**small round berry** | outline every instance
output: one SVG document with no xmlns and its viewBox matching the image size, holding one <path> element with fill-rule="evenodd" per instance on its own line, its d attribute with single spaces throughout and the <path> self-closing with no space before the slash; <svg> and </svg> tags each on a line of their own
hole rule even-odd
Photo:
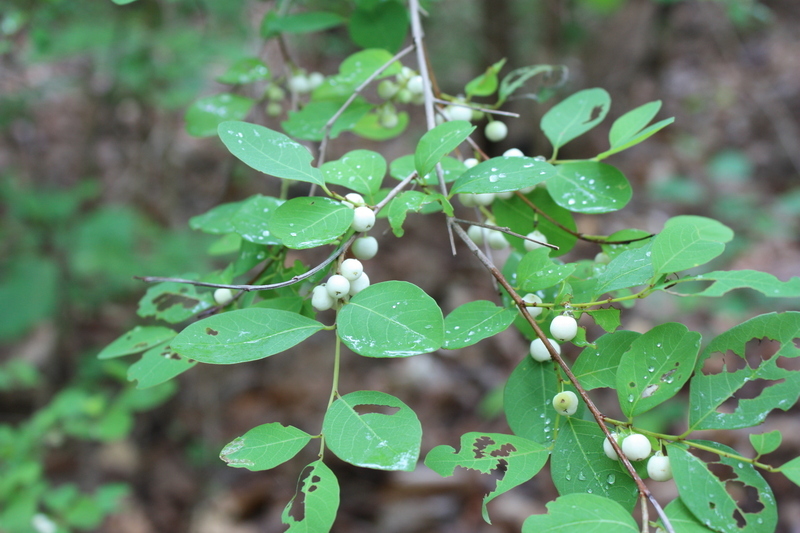
<svg viewBox="0 0 800 533">
<path fill-rule="evenodd" d="M 374 211 L 370 208 L 366 206 L 359 206 L 354 209 L 354 218 L 351 227 L 357 232 L 362 232 L 367 231 L 373 227 L 376 219 Z"/>
<path fill-rule="evenodd" d="M 395 99 L 399 102 L 403 104 L 407 104 L 407 103 L 411 102 L 414 96 L 407 88 L 400 88 L 395 95 Z"/>
<path fill-rule="evenodd" d="M 335 274 L 329 278 L 325 286 L 328 293 L 332 298 L 341 298 L 348 294 L 352 285 L 349 280 L 343 276 L 338 274 Z"/>
<path fill-rule="evenodd" d="M 484 133 L 487 139 L 494 142 L 499 142 L 506 138 L 508 133 L 508 129 L 505 123 L 495 120 L 493 120 L 487 124 L 485 128 Z"/>
<path fill-rule="evenodd" d="M 645 459 L 650 455 L 652 448 L 649 440 L 645 435 L 634 433 L 625 438 L 622 442 L 621 447 L 623 452 L 630 461 L 637 461 Z"/>
<path fill-rule="evenodd" d="M 357 279 L 350 283 L 350 288 L 348 293 L 350 296 L 354 296 L 363 290 L 370 286 L 370 279 L 366 273 L 362 273 Z"/>
<path fill-rule="evenodd" d="M 486 236 L 488 239 L 488 234 L 491 230 L 478 226 L 472 225 L 468 228 L 467 233 L 471 240 L 478 246 L 482 246 L 485 241 L 484 237 Z"/>
<path fill-rule="evenodd" d="M 378 248 L 378 243 L 376 238 L 371 236 L 364 236 L 355 240 L 351 248 L 354 256 L 360 260 L 368 260 L 372 258 L 377 254 Z"/>
<path fill-rule="evenodd" d="M 404 84 L 406 83 L 417 74 L 414 70 L 406 66 L 401 67 L 401 72 L 396 75 L 396 80 L 397 78 L 398 83 Z"/>
<path fill-rule="evenodd" d="M 667 481 L 673 478 L 670 460 L 668 456 L 664 456 L 659 450 L 648 460 L 647 467 L 648 476 L 655 481 Z"/>
<path fill-rule="evenodd" d="M 357 193 L 352 192 L 345 195 L 345 201 L 343 201 L 343 204 L 349 207 L 354 209 L 358 205 L 360 206 L 365 204 L 365 200 L 364 200 L 363 196 Z"/>
<path fill-rule="evenodd" d="M 327 291 L 326 284 L 322 284 L 315 287 L 312 292 L 311 305 L 318 311 L 324 311 L 332 308 L 334 304 L 335 300 Z"/>
<path fill-rule="evenodd" d="M 393 111 L 388 111 L 379 114 L 379 121 L 382 127 L 389 129 L 395 128 L 399 123 L 399 118 L 397 114 Z"/>
<path fill-rule="evenodd" d="M 608 458 L 615 461 L 619 459 L 618 455 L 612 445 L 607 436 L 604 440 L 603 447 L 604 452 Z M 617 443 L 619 443 L 620 435 L 616 433 L 612 433 L 612 436 Z"/>
<path fill-rule="evenodd" d="M 571 391 L 564 391 L 555 395 L 552 402 L 553 406 L 558 413 L 564 416 L 570 416 L 576 413 L 579 404 L 577 395 Z"/>
<path fill-rule="evenodd" d="M 603 252 L 599 252 L 595 257 L 594 259 L 595 263 L 603 265 L 607 265 L 611 260 L 610 256 L 607 253 Z"/>
<path fill-rule="evenodd" d="M 343 261 L 340 267 L 340 274 L 348 280 L 352 282 L 359 278 L 363 273 L 363 265 L 358 259 L 348 258 Z"/>
<path fill-rule="evenodd" d="M 552 357 L 541 339 L 537 338 L 532 341 L 530 345 L 530 354 L 533 359 L 540 362 L 548 361 Z M 552 346 L 556 353 L 560 355 L 561 352 L 560 345 L 552 339 L 548 339 L 548 341 Z"/>
<path fill-rule="evenodd" d="M 495 193 L 477 193 L 473 195 L 476 205 L 483 206 L 487 206 L 492 204 L 495 198 Z"/>
<path fill-rule="evenodd" d="M 529 252 L 544 246 L 539 243 L 548 243 L 548 239 L 544 234 L 537 230 L 535 230 L 527 234 L 528 239 L 534 239 L 532 240 L 524 240 L 524 246 L 525 250 Z"/>
<path fill-rule="evenodd" d="M 475 195 L 470 193 L 462 193 L 458 195 L 459 202 L 466 207 L 474 207 L 478 204 L 475 201 Z"/>
<path fill-rule="evenodd" d="M 457 105 L 448 105 L 444 110 L 445 115 L 447 116 L 449 120 L 455 120 L 470 121 L 472 117 L 472 111 L 470 108 Z"/>
<path fill-rule="evenodd" d="M 265 93 L 268 100 L 276 101 L 280 101 L 284 99 L 286 95 L 284 90 L 280 86 L 272 84 L 267 88 Z"/>
<path fill-rule="evenodd" d="M 275 117 L 280 116 L 283 112 L 283 108 L 282 104 L 276 101 L 269 101 L 266 106 L 266 111 L 267 115 L 271 117 Z"/>
<path fill-rule="evenodd" d="M 384 100 L 388 100 L 395 96 L 399 89 L 397 84 L 390 80 L 382 80 L 378 85 L 377 90 L 378 96 Z"/>
<path fill-rule="evenodd" d="M 480 163 L 479 162 L 476 158 L 468 158 L 463 161 L 464 164 L 468 169 L 476 166 Z"/>
<path fill-rule="evenodd" d="M 318 72 L 313 72 L 308 75 L 308 79 L 309 85 L 312 90 L 320 86 L 325 80 L 325 76 Z"/>
<path fill-rule="evenodd" d="M 531 193 L 536 187 L 536 185 L 532 186 L 526 187 L 519 189 L 519 192 L 524 195 Z"/>
<path fill-rule="evenodd" d="M 524 300 L 526 304 L 541 304 L 542 300 L 537 294 L 529 293 L 524 295 L 522 299 Z M 530 315 L 534 318 L 540 315 L 543 311 L 543 307 L 532 306 L 534 307 L 528 307 L 528 311 Z"/>
<path fill-rule="evenodd" d="M 506 192 L 501 192 L 495 193 L 495 195 L 496 199 L 500 199 L 505 200 L 509 199 L 513 197 L 515 193 L 515 191 L 504 191 Z"/>
<path fill-rule="evenodd" d="M 495 250 L 502 250 L 508 248 L 509 244 L 505 236 L 502 232 L 495 230 L 490 231 L 487 239 L 487 243 L 489 247 Z"/>
<path fill-rule="evenodd" d="M 312 89 L 311 85 L 307 76 L 301 73 L 299 73 L 290 78 L 287 85 L 290 90 L 291 91 L 298 94 L 302 94 L 310 92 Z"/>
<path fill-rule="evenodd" d="M 508 157 L 524 157 L 524 153 L 520 150 L 517 148 L 513 148 L 506 150 L 503 154 L 503 156 Z"/>
<path fill-rule="evenodd" d="M 566 315 L 561 315 L 554 317 L 549 328 L 552 336 L 559 341 L 563 342 L 572 340 L 576 336 L 578 328 L 577 322 L 573 317 Z"/>
<path fill-rule="evenodd" d="M 412 94 L 417 95 L 422 94 L 424 89 L 422 76 L 418 75 L 415 75 L 408 80 L 406 87 Z"/>
<path fill-rule="evenodd" d="M 232 302 L 234 298 L 231 289 L 225 288 L 220 288 L 214 291 L 213 296 L 216 303 L 220 306 L 225 306 Z"/>
</svg>

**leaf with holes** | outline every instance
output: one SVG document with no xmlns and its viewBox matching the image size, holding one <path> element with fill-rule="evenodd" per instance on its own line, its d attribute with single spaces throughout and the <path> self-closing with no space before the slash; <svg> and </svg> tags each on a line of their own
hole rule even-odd
<svg viewBox="0 0 800 533">
<path fill-rule="evenodd" d="M 556 151 L 562 146 L 568 142 L 592 129 L 604 119 L 610 107 L 611 101 L 609 94 L 602 88 L 594 88 L 580 91 L 567 98 L 549 110 L 541 119 L 541 128 L 553 146 Z"/>
<path fill-rule="evenodd" d="M 796 341 L 800 334 L 800 312 L 786 312 L 761 315 L 740 324 L 713 339 L 703 352 L 697 363 L 696 372 L 690 383 L 689 429 L 736 429 L 754 426 L 761 423 L 773 409 L 789 410 L 800 397 L 800 371 L 787 370 L 778 366 L 781 358 L 794 358 L 800 356 Z M 747 362 L 747 343 L 752 340 L 766 339 L 779 343 L 778 351 L 770 358 L 762 360 L 756 367 Z M 708 374 L 702 370 L 705 362 L 716 354 L 732 353 L 742 359 L 743 368 L 731 371 L 724 367 L 720 373 Z M 755 397 L 739 399 L 735 411 L 728 413 L 718 411 L 728 398 L 736 398 L 736 393 L 746 385 L 759 386 L 756 380 L 763 380 L 765 386 Z"/>
<path fill-rule="evenodd" d="M 557 169 L 547 162 L 527 157 L 520 157 L 500 156 L 482 162 L 463 173 L 455 182 L 451 190 L 452 193 L 492 193 L 514 191 L 527 187 L 531 187 L 548 179 L 555 175 Z"/>
<path fill-rule="evenodd" d="M 770 453 L 776 450 L 780 446 L 782 439 L 782 435 L 778 429 L 770 432 L 759 434 L 750 434 L 749 439 L 757 454 L 762 455 Z"/>
<path fill-rule="evenodd" d="M 125 333 L 103 349 L 98 355 L 98 359 L 108 359 L 142 352 L 167 341 L 175 336 L 176 332 L 170 328 L 159 326 L 137 326 Z"/>
<path fill-rule="evenodd" d="M 254 104 L 255 100 L 231 93 L 223 93 L 198 99 L 190 105 L 185 114 L 186 131 L 192 136 L 201 137 L 214 136 L 220 123 L 231 120 L 241 120 L 245 118 Z"/>
<path fill-rule="evenodd" d="M 568 278 L 574 271 L 576 267 L 576 263 L 569 263 L 561 265 L 555 263 L 549 258 L 550 248 L 539 248 L 529 252 L 523 256 L 517 269 L 517 283 L 524 292 L 532 292 L 550 287 Z"/>
<path fill-rule="evenodd" d="M 670 273 L 688 269 L 704 264 L 718 256 L 724 251 L 726 243 L 732 239 L 734 234 L 728 227 L 713 219 L 697 216 L 684 215 L 671 218 L 667 221 L 662 231 L 654 238 L 652 246 L 652 260 L 656 273 Z"/>
<path fill-rule="evenodd" d="M 338 398 L 330 407 L 325 415 L 322 432 L 327 447 L 342 460 L 357 466 L 382 470 L 401 471 L 414 471 L 419 456 L 422 433 L 421 425 L 414 411 L 394 396 L 378 391 L 357 391 Z"/>
<path fill-rule="evenodd" d="M 443 123 L 437 126 L 423 135 L 418 144 L 414 154 L 415 168 L 420 176 L 424 176 L 433 170 L 438 162 L 446 155 L 459 146 L 470 134 L 476 127 L 467 121 L 456 120 Z"/>
<path fill-rule="evenodd" d="M 732 457 L 718 456 L 717 462 L 734 474 L 724 482 L 712 472 L 709 465 L 688 451 L 684 444 L 667 444 L 667 451 L 675 480 L 682 501 L 701 523 L 712 525 L 716 531 L 727 533 L 760 533 L 768 531 L 774 531 L 777 524 L 777 509 L 771 488 L 753 466 L 738 459 L 736 450 L 712 441 L 692 441 L 730 455 Z M 739 503 L 730 493 L 729 489 L 746 494 L 749 492 L 740 490 L 747 487 L 753 488 L 752 495 L 758 498 L 758 502 Z M 745 511 L 760 503 L 760 510 L 755 512 Z"/>
<path fill-rule="evenodd" d="M 305 467 L 301 473 L 294 496 L 284 509 L 281 516 L 282 523 L 289 526 L 285 533 L 326 533 L 332 528 L 339 505 L 340 493 L 339 485 L 334 473 L 320 459 Z"/>
<path fill-rule="evenodd" d="M 692 375 L 699 350 L 701 337 L 699 333 L 690 331 L 681 323 L 666 323 L 653 328 L 633 341 L 630 348 L 621 358 L 616 377 L 616 386 L 619 403 L 625 416 L 630 417 L 643 413 L 662 403 L 675 395 Z"/>
<path fill-rule="evenodd" d="M 324 327 L 321 323 L 296 313 L 275 309 L 247 308 L 214 315 L 189 325 L 171 343 L 171 348 L 179 355 L 205 363 L 216 364 L 232 364 L 261 359 L 286 350 L 298 344 Z"/>
<path fill-rule="evenodd" d="M 381 154 L 368 150 L 354 150 L 347 153 L 336 161 L 331 161 L 322 165 L 322 170 L 326 183 L 340 185 L 364 195 L 367 202 L 371 204 L 375 203 L 375 195 L 380 189 L 387 167 L 386 161 Z"/>
<path fill-rule="evenodd" d="M 444 321 L 445 337 L 443 348 L 452 350 L 472 345 L 505 330 L 510 326 L 517 314 L 516 310 L 497 306 L 492 302 L 484 300 L 478 300 L 461 305 L 448 314 Z"/>
<path fill-rule="evenodd" d="M 285 201 L 274 197 L 259 195 L 254 195 L 242 202 L 240 207 L 232 216 L 230 221 L 235 231 L 246 241 L 258 244 L 266 245 L 281 244 L 281 240 L 277 237 L 271 229 L 271 220 L 278 209 Z"/>
<path fill-rule="evenodd" d="M 515 434 L 547 446 L 550 446 L 556 434 L 554 430 L 556 414 L 552 407 L 552 398 L 559 392 L 558 381 L 552 364 L 543 364 L 535 361 L 529 356 L 525 356 L 510 375 L 504 388 L 503 407 L 509 426 Z"/>
<path fill-rule="evenodd" d="M 692 513 L 685 505 L 680 498 L 676 498 L 665 507 L 664 510 L 671 524 L 676 532 L 685 533 L 712 533 L 712 530 L 702 525 Z"/>
<path fill-rule="evenodd" d="M 396 237 L 402 237 L 404 233 L 403 226 L 408 212 L 419 212 L 428 206 L 437 210 L 444 210 L 448 216 L 453 216 L 453 209 L 451 204 L 444 196 L 439 193 L 425 193 L 418 191 L 404 191 L 394 198 L 390 203 L 388 207 L 388 220 Z"/>
<path fill-rule="evenodd" d="M 497 482 L 496 487 L 483 498 L 482 514 L 485 521 L 491 523 L 486 506 L 494 498 L 531 479 L 542 469 L 549 455 L 549 451 L 538 443 L 521 437 L 501 434 L 473 432 L 462 435 L 458 453 L 454 448 L 444 445 L 436 446 L 426 456 L 425 465 L 444 477 L 452 476 L 457 466 L 487 474 L 497 472 L 502 476 Z"/>
<path fill-rule="evenodd" d="M 529 516 L 522 525 L 522 533 L 561 533 L 565 531 L 571 531 L 583 533 L 607 533 L 611 531 L 615 533 L 638 533 L 639 529 L 630 512 L 613 500 L 593 494 L 582 494 L 576 493 L 561 496 L 546 505 L 549 513 Z"/>
<path fill-rule="evenodd" d="M 308 149 L 283 134 L 259 125 L 236 121 L 222 122 L 218 128 L 218 135 L 230 152 L 239 159 L 252 168 L 266 174 L 281 178 L 313 183 L 319 185 L 325 185 L 320 170 L 311 165 L 312 155 Z"/>
<path fill-rule="evenodd" d="M 693 296 L 715 297 L 722 296 L 732 290 L 744 288 L 755 290 L 768 297 L 789 298 L 800 297 L 800 277 L 794 277 L 784 282 L 769 273 L 751 270 L 733 270 L 729 271 L 716 271 L 695 276 L 688 281 L 710 281 L 714 282 L 699 293 L 693 293 Z"/>
<path fill-rule="evenodd" d="M 570 251 L 577 241 L 577 237 L 568 231 L 563 230 L 561 226 L 575 232 L 577 228 L 573 215 L 567 210 L 555 204 L 546 189 L 537 187 L 534 191 L 525 195 L 525 199 L 553 219 L 556 223 L 544 218 L 531 208 L 526 201 L 516 195 L 507 200 L 496 199 L 492 205 L 493 213 L 499 226 L 509 227 L 513 231 L 525 235 L 535 228 L 546 235 L 549 243 L 559 247 L 559 250 L 551 250 L 551 256 L 560 256 Z M 508 235 L 507 239 L 513 248 L 521 252 L 525 251 L 523 239 Z"/>
<path fill-rule="evenodd" d="M 573 212 L 592 214 L 606 213 L 622 209 L 630 200 L 632 196 L 632 189 L 626 177 L 615 167 L 603 163 L 588 161 L 559 164 L 556 173 L 547 183 L 548 191 L 555 202 L 562 207 Z"/>
<path fill-rule="evenodd" d="M 180 356 L 173 351 L 168 344 L 164 343 L 149 350 L 142 355 L 141 359 L 129 367 L 127 377 L 129 381 L 138 381 L 136 389 L 143 389 L 155 386 L 165 382 L 190 369 L 198 363 Z"/>
<path fill-rule="evenodd" d="M 256 471 L 271 469 L 293 458 L 311 439 L 311 435 L 293 426 L 285 426 L 279 423 L 269 423 L 260 425 L 251 429 L 225 446 L 220 453 L 220 459 L 226 462 L 228 466 Z"/>
<path fill-rule="evenodd" d="M 389 281 L 371 285 L 357 294 L 337 314 L 337 333 L 347 347 L 363 356 L 385 358 L 411 356 L 434 351 L 440 348 L 444 340 L 444 322 L 441 310 L 434 300 L 416 285 L 402 281 Z"/>
<path fill-rule="evenodd" d="M 595 341 L 595 346 L 586 347 L 579 355 L 572 369 L 578 380 L 586 390 L 590 390 L 602 387 L 612 388 L 616 386 L 617 375 L 623 355 L 630 349 L 631 344 L 642 335 L 637 332 L 623 330 L 603 335 Z"/>
<path fill-rule="evenodd" d="M 141 317 L 153 317 L 171 323 L 179 323 L 215 305 L 212 294 L 208 292 L 199 294 L 194 286 L 182 283 L 164 282 L 151 286 L 140 301 L 137 313 Z"/>
<path fill-rule="evenodd" d="M 304 196 L 291 199 L 281 205 L 275 212 L 270 221 L 270 230 L 279 238 L 285 246 L 295 249 L 303 249 L 312 248 L 334 242 L 350 228 L 353 220 L 353 210 L 341 202 L 325 197 L 308 197 Z"/>
</svg>

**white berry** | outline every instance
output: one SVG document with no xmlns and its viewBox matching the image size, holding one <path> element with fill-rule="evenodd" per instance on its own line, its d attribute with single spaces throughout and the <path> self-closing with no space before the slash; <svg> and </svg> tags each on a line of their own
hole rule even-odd
<svg viewBox="0 0 800 533">
<path fill-rule="evenodd" d="M 323 83 L 325 79 L 324 75 L 318 72 L 313 72 L 308 75 L 308 81 L 309 85 L 312 90 L 318 87 Z"/>
<path fill-rule="evenodd" d="M 363 266 L 361 262 L 357 259 L 350 258 L 343 261 L 340 267 L 340 274 L 345 277 L 349 281 L 353 281 L 359 278 L 363 273 Z"/>
<path fill-rule="evenodd" d="M 527 234 L 528 239 L 532 239 L 535 241 L 527 240 L 527 238 L 524 242 L 524 247 L 526 251 L 532 251 L 539 248 L 543 247 L 542 243 L 548 243 L 548 239 L 544 234 L 537 230 L 535 230 Z M 533 242 L 538 241 L 540 242 Z"/>
<path fill-rule="evenodd" d="M 408 80 L 406 87 L 412 94 L 417 95 L 423 93 L 423 78 L 419 75 L 415 75 Z"/>
<path fill-rule="evenodd" d="M 231 289 L 225 288 L 220 288 L 214 291 L 213 297 L 218 306 L 225 306 L 233 301 L 233 294 Z"/>
<path fill-rule="evenodd" d="M 615 461 L 619 459 L 618 455 L 612 445 L 607 436 L 604 440 L 603 447 L 604 452 L 608 458 Z M 612 436 L 617 443 L 619 443 L 620 435 L 616 433 L 612 433 Z"/>
<path fill-rule="evenodd" d="M 468 193 L 462 193 L 457 195 L 460 203 L 466 207 L 474 207 L 478 204 L 475 201 L 475 195 Z"/>
<path fill-rule="evenodd" d="M 362 273 L 357 279 L 350 283 L 350 288 L 348 293 L 350 296 L 354 296 L 363 290 L 370 286 L 370 282 L 369 278 L 366 273 Z"/>
<path fill-rule="evenodd" d="M 503 191 L 505 192 L 501 192 L 495 193 L 496 200 L 497 199 L 502 199 L 504 200 L 509 199 L 514 196 L 515 192 L 516 191 Z"/>
<path fill-rule="evenodd" d="M 648 460 L 647 467 L 648 476 L 655 481 L 667 481 L 673 478 L 670 460 L 668 456 L 664 456 L 659 450 Z"/>
<path fill-rule="evenodd" d="M 366 206 L 359 206 L 354 209 L 354 215 L 351 227 L 357 232 L 362 232 L 367 231 L 373 227 L 376 219 L 374 211 L 370 208 Z"/>
<path fill-rule="evenodd" d="M 345 195 L 345 201 L 343 201 L 343 204 L 354 209 L 356 205 L 364 205 L 365 201 L 362 195 L 352 192 L 354 193 L 349 193 Z"/>
<path fill-rule="evenodd" d="M 551 355 L 541 339 L 537 338 L 532 341 L 530 345 L 530 354 L 533 359 L 540 362 L 551 360 Z M 548 341 L 552 346 L 556 353 L 560 355 L 561 352 L 560 345 L 552 339 L 548 339 Z"/>
<path fill-rule="evenodd" d="M 396 127 L 399 123 L 399 117 L 394 111 L 390 110 L 380 114 L 379 119 L 381 126 L 387 129 L 391 129 Z"/>
<path fill-rule="evenodd" d="M 479 226 L 471 225 L 468 229 L 467 233 L 471 240 L 478 246 L 482 246 L 484 242 L 484 238 L 485 234 L 488 238 L 488 234 L 491 230 Z"/>
<path fill-rule="evenodd" d="M 487 206 L 492 204 L 495 198 L 495 193 L 477 193 L 473 195 L 476 205 L 483 206 Z"/>
<path fill-rule="evenodd" d="M 313 289 L 311 303 L 314 308 L 318 311 L 324 311 L 333 307 L 335 301 L 333 297 L 328 293 L 326 285 L 324 284 L 317 286 Z"/>
<path fill-rule="evenodd" d="M 479 162 L 476 158 L 469 158 L 464 160 L 464 164 L 468 169 L 476 166 L 480 163 Z"/>
<path fill-rule="evenodd" d="M 495 230 L 490 230 L 487 240 L 489 247 L 495 250 L 502 250 L 508 248 L 509 244 L 505 236 L 502 232 Z"/>
<path fill-rule="evenodd" d="M 288 82 L 288 86 L 291 91 L 298 94 L 302 94 L 310 92 L 312 89 L 311 84 L 307 76 L 303 74 L 297 74 L 292 77 Z"/>
<path fill-rule="evenodd" d="M 611 260 L 610 256 L 604 252 L 600 252 L 595 256 L 594 260 L 596 264 L 600 264 L 604 265 L 608 264 Z"/>
<path fill-rule="evenodd" d="M 506 138 L 508 133 L 508 129 L 505 123 L 495 120 L 493 120 L 486 125 L 484 133 L 487 139 L 494 142 L 498 142 Z"/>
<path fill-rule="evenodd" d="M 377 254 L 378 248 L 378 243 L 376 238 L 371 236 L 364 236 L 355 240 L 351 248 L 353 254 L 357 259 L 364 260 L 368 260 L 372 258 Z"/>
<path fill-rule="evenodd" d="M 336 299 L 344 297 L 349 293 L 351 286 L 350 281 L 342 275 L 336 274 L 329 278 L 326 284 L 326 290 L 331 297 Z"/>
<path fill-rule="evenodd" d="M 578 329 L 577 322 L 573 317 L 566 315 L 560 315 L 553 318 L 550 327 L 551 335 L 557 340 L 562 342 L 571 340 L 576 336 Z"/>
<path fill-rule="evenodd" d="M 565 416 L 570 416 L 576 413 L 579 404 L 577 395 L 571 391 L 564 391 L 555 395 L 552 402 L 553 406 L 558 413 Z"/>
<path fill-rule="evenodd" d="M 622 442 L 621 447 L 623 452 L 630 461 L 637 461 L 645 459 L 650 455 L 652 448 L 649 440 L 645 435 L 634 433 L 625 438 Z"/>
<path fill-rule="evenodd" d="M 391 99 L 397 93 L 399 89 L 398 85 L 390 80 L 383 80 L 378 84 L 377 91 L 379 97 L 385 100 Z"/>
<path fill-rule="evenodd" d="M 444 110 L 445 115 L 447 116 L 449 120 L 457 120 L 470 121 L 472 117 L 472 111 L 470 108 L 456 105 L 448 105 Z"/>
<path fill-rule="evenodd" d="M 522 299 L 528 304 L 541 304 L 542 300 L 537 294 L 529 293 L 524 295 Z M 534 318 L 540 315 L 543 311 L 543 307 L 528 307 L 528 311 L 530 315 Z"/>
<path fill-rule="evenodd" d="M 503 153 L 503 156 L 508 157 L 522 157 L 525 155 L 524 154 L 520 149 L 516 148 L 512 148 L 507 150 Z"/>
</svg>

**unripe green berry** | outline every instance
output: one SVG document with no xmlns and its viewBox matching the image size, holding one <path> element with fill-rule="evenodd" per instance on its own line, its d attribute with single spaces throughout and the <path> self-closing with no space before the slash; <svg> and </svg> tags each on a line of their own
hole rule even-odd
<svg viewBox="0 0 800 533">
<path fill-rule="evenodd" d="M 550 330 L 552 337 L 562 342 L 571 340 L 576 336 L 578 328 L 576 319 L 568 315 L 558 315 L 551 321 Z"/>
<path fill-rule="evenodd" d="M 366 206 L 359 206 L 354 209 L 354 218 L 351 227 L 357 232 L 362 232 L 367 231 L 373 227 L 376 219 L 374 211 L 370 208 Z"/>
<path fill-rule="evenodd" d="M 662 482 L 667 481 L 673 478 L 670 460 L 668 456 L 664 456 L 659 450 L 648 460 L 647 467 L 648 476 L 653 480 Z"/>
<path fill-rule="evenodd" d="M 508 133 L 508 129 L 506 125 L 502 122 L 495 120 L 493 120 L 486 125 L 484 133 L 487 139 L 494 142 L 498 142 L 506 138 Z"/>
<path fill-rule="evenodd" d="M 570 416 L 576 413 L 579 404 L 577 395 L 571 391 L 564 391 L 555 395 L 552 402 L 553 406 L 558 413 L 564 416 Z"/>
<path fill-rule="evenodd" d="M 266 106 L 266 111 L 267 115 L 271 117 L 275 117 L 280 116 L 283 112 L 283 108 L 282 104 L 276 101 L 269 101 Z"/>
<path fill-rule="evenodd" d="M 351 248 L 353 254 L 357 259 L 364 260 L 368 260 L 372 258 L 377 254 L 378 248 L 378 243 L 375 237 L 369 236 L 364 236 L 355 240 Z"/>
<path fill-rule="evenodd" d="M 272 84 L 268 87 L 265 94 L 268 100 L 277 101 L 282 101 L 286 95 L 284 90 L 280 86 Z"/>
<path fill-rule="evenodd" d="M 393 111 L 381 112 L 379 116 L 379 121 L 382 127 L 389 129 L 395 128 L 399 123 L 399 118 L 397 114 Z"/>
<path fill-rule="evenodd" d="M 628 459 L 632 461 L 637 461 L 645 459 L 650 455 L 652 448 L 649 440 L 645 435 L 634 433 L 625 438 L 622 442 L 621 449 Z"/>
<path fill-rule="evenodd" d="M 395 98 L 399 103 L 406 104 L 412 101 L 414 95 L 406 88 L 401 88 L 396 92 Z"/>
<path fill-rule="evenodd" d="M 530 354 L 533 359 L 539 362 L 550 361 L 552 357 L 541 339 L 537 338 L 530 343 Z M 548 341 L 552 346 L 556 353 L 560 355 L 561 351 L 560 346 L 557 342 L 552 339 L 548 339 Z"/>
<path fill-rule="evenodd" d="M 548 243 L 547 237 L 544 234 L 537 230 L 535 230 L 527 234 L 528 239 L 533 239 L 533 241 L 529 240 L 524 240 L 524 247 L 526 251 L 532 251 L 539 248 L 543 247 L 542 243 Z M 533 242 L 538 241 L 540 242 Z"/>
<path fill-rule="evenodd" d="M 213 296 L 216 303 L 220 306 L 225 306 L 232 302 L 234 298 L 233 294 L 231 289 L 225 288 L 219 288 L 214 291 Z"/>
<path fill-rule="evenodd" d="M 384 100 L 388 100 L 392 98 L 398 92 L 399 86 L 395 83 L 390 80 L 382 80 L 378 85 L 377 90 L 378 96 Z"/>
<path fill-rule="evenodd" d="M 338 299 L 344 297 L 349 293 L 351 286 L 350 281 L 342 275 L 336 274 L 329 278 L 325 286 L 328 293 L 332 298 Z"/>
<path fill-rule="evenodd" d="M 343 261 L 340 267 L 340 274 L 349 281 L 352 282 L 359 278 L 363 273 L 363 265 L 358 259 L 348 258 Z"/>
<path fill-rule="evenodd" d="M 599 252 L 595 257 L 594 259 L 595 263 L 604 265 L 608 264 L 611 260 L 610 256 L 604 252 Z"/>
<path fill-rule="evenodd" d="M 529 293 L 524 295 L 522 299 L 528 304 L 541 304 L 542 300 L 537 294 Z M 543 311 L 543 307 L 528 307 L 528 313 L 534 318 L 538 317 Z"/>
</svg>

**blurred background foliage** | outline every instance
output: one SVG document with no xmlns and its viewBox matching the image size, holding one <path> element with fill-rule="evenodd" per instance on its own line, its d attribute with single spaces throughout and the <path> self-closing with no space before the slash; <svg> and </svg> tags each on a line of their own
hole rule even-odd
<svg viewBox="0 0 800 533">
<path fill-rule="evenodd" d="M 288 358 L 251 363 L 246 369 L 197 368 L 174 384 L 137 392 L 127 383 L 124 363 L 95 359 L 100 348 L 136 323 L 135 304 L 146 288 L 132 276 L 211 271 L 215 265 L 206 252 L 212 241 L 187 229 L 186 220 L 222 202 L 276 192 L 275 185 L 235 165 L 217 139 L 188 136 L 182 117 L 193 101 L 221 90 L 215 79 L 239 58 L 257 55 L 276 73 L 291 68 L 277 43 L 260 37 L 262 21 L 270 10 L 322 9 L 348 16 L 355 0 L 262 1 L 250 0 L 142 0 L 121 7 L 105 0 L 8 0 L 0 10 L 0 531 L 230 532 L 277 531 L 277 515 L 293 493 L 295 466 L 259 474 L 227 470 L 216 457 L 220 446 L 253 425 L 271 420 L 279 408 L 287 421 L 318 419 L 317 398 L 291 385 L 302 380 L 312 389 L 328 387 L 324 372 Z M 619 215 L 577 221 L 586 233 L 609 233 L 631 226 L 658 232 L 667 216 L 684 213 L 712 216 L 731 226 L 738 235 L 716 267 L 760 269 L 784 279 L 800 274 L 799 221 L 800 211 L 800 55 L 800 5 L 794 0 L 431 0 L 426 27 L 430 58 L 443 91 L 455 95 L 488 65 L 507 57 L 507 69 L 538 63 L 566 64 L 571 76 L 553 102 L 583 87 L 606 87 L 615 102 L 609 120 L 642 103 L 661 98 L 664 116 L 676 116 L 675 126 L 612 162 L 626 172 L 636 191 L 635 201 Z M 527 514 L 542 511 L 552 487 L 531 486 L 497 500 L 493 530 L 467 511 L 484 491 L 481 485 L 383 473 L 347 477 L 347 465 L 335 465 L 351 500 L 341 511 L 336 531 L 513 531 Z M 353 381 L 402 388 L 428 407 L 419 410 L 429 446 L 481 425 L 502 431 L 496 392 L 523 352 L 519 339 L 501 336 L 451 358 L 418 357 L 377 368 L 371 361 L 349 361 Z M 449 257 L 447 243 L 411 226 L 402 248 L 386 237 L 383 278 L 406 278 L 422 257 L 430 257 L 414 281 L 452 307 L 477 283 L 476 297 L 494 298 L 483 272 L 463 255 Z M 639 329 L 678 317 L 692 329 L 713 334 L 775 305 L 748 293 L 734 293 L 719 300 L 700 302 L 655 296 L 626 320 L 625 328 Z M 342 59 L 360 48 L 344 26 L 285 40 L 286 49 L 298 65 L 330 75 Z M 514 100 L 505 108 L 523 115 L 511 123 L 509 139 L 488 148 L 495 155 L 510 147 L 545 156 L 549 147 L 536 125 L 552 101 Z M 409 152 L 422 129 L 416 124 L 408 135 L 381 145 L 344 135 L 331 149 L 340 153 L 359 147 L 381 150 L 390 159 Z M 600 128 L 564 149 L 562 157 L 582 157 L 603 149 L 607 130 Z M 656 412 L 652 425 L 667 430 L 682 408 L 675 402 L 677 412 Z M 255 108 L 248 119 L 277 128 L 278 120 Z M 782 528 L 788 532 L 799 505 L 786 502 Z M 577 247 L 573 254 L 594 255 L 591 247 Z"/>
</svg>

